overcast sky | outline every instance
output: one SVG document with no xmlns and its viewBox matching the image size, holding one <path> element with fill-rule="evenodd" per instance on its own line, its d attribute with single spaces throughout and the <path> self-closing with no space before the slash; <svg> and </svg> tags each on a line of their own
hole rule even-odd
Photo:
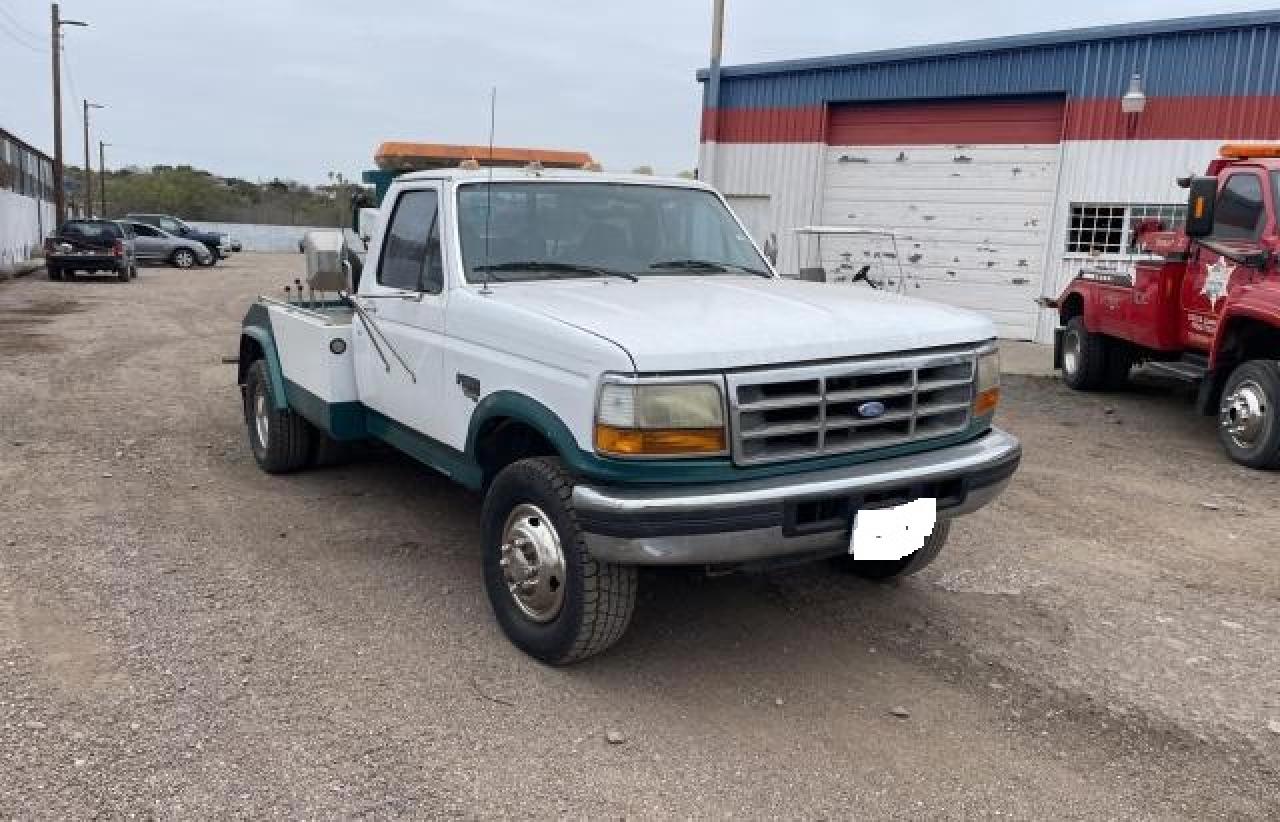
<svg viewBox="0 0 1280 822">
<path fill-rule="evenodd" d="M 376 144 L 388 139 L 480 143 L 487 140 L 489 88 L 498 86 L 497 144 L 585 149 L 613 170 L 648 164 L 665 173 L 693 167 L 696 153 L 700 92 L 693 73 L 707 62 L 711 0 L 163 0 L 65 0 L 63 17 L 90 21 L 90 29 L 68 28 L 64 91 L 66 151 L 82 163 L 81 96 L 109 106 L 93 114 L 94 138 L 109 141 L 108 166 L 188 163 L 226 175 L 320 182 L 330 170 L 354 177 L 370 166 Z M 844 0 L 727 0 L 725 64 L 852 52 L 1140 20 L 1266 8 L 1265 3 L 1188 0 L 1079 0 L 1049 4 L 1010 0 L 974 4 L 943 0 L 867 3 Z M 0 0 L 0 126 L 50 152 L 52 143 L 48 42 L 49 3 L 42 0 Z"/>
</svg>

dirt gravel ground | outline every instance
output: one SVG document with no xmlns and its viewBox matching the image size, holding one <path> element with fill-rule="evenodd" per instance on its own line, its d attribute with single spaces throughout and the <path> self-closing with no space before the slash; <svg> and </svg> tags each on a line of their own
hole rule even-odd
<svg viewBox="0 0 1280 822">
<path fill-rule="evenodd" d="M 1115 395 L 1074 395 L 1052 380 L 1008 378 L 999 423 L 1022 437 L 1027 456 L 1011 488 L 997 504 L 959 523 L 941 560 L 916 578 L 887 586 L 856 582 L 816 565 L 760 576 L 705 578 L 683 572 L 647 575 L 632 630 L 610 654 L 569 669 L 543 668 L 501 638 L 484 600 L 476 552 L 479 499 L 407 460 L 393 457 L 281 478 L 260 473 L 246 447 L 230 356 L 247 301 L 298 276 L 300 257 L 242 254 L 214 270 L 144 269 L 136 282 L 49 283 L 41 274 L 0 285 L 0 818 L 529 817 L 1277 818 L 1280 798 L 1280 476 L 1237 468 L 1220 455 L 1209 420 L 1193 416 L 1186 397 L 1150 389 Z"/>
</svg>

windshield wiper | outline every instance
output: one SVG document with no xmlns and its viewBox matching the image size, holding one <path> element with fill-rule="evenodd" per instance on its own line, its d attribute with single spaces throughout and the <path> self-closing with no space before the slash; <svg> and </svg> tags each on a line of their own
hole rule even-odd
<svg viewBox="0 0 1280 822">
<path fill-rule="evenodd" d="M 533 271 L 558 272 L 602 276 L 610 276 L 619 277 L 634 282 L 638 282 L 638 277 L 630 272 L 602 267 L 550 261 L 527 260 L 475 266 L 471 270 L 475 272 Z"/>
<path fill-rule="evenodd" d="M 731 270 L 739 271 L 757 276 L 767 277 L 771 276 L 767 271 L 727 262 L 696 259 L 681 259 L 656 262 L 650 265 L 650 269 L 680 269 L 699 270 L 711 273 L 725 273 Z"/>
</svg>

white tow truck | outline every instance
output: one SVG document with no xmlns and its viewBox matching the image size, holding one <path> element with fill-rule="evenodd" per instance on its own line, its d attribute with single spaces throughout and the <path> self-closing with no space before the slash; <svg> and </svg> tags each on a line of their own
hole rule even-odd
<svg viewBox="0 0 1280 822">
<path fill-rule="evenodd" d="M 302 470 L 335 442 L 381 440 L 482 494 L 482 577 L 499 625 L 514 644 L 540 660 L 561 665 L 601 652 L 621 637 L 633 613 L 640 565 L 681 565 L 729 571 L 826 558 L 851 573 L 879 579 L 913 573 L 932 561 L 947 539 L 949 520 L 991 502 L 1014 474 L 1022 452 L 1016 439 L 991 425 L 1000 393 L 993 325 L 980 315 L 867 288 L 839 287 L 779 278 L 717 192 L 694 180 L 534 169 L 430 170 L 399 176 L 386 196 L 358 278 L 332 248 L 309 248 L 310 291 L 282 299 L 260 297 L 248 310 L 240 339 L 239 378 L 250 445 L 260 467 L 272 473 Z M 916 533 L 914 547 L 884 556 L 865 547 L 900 526 Z M 882 514 L 914 511 L 905 526 Z"/>
</svg>

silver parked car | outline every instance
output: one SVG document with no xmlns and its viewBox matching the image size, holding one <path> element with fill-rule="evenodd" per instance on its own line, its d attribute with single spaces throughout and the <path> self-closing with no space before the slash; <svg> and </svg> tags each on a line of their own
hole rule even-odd
<svg viewBox="0 0 1280 822">
<path fill-rule="evenodd" d="M 201 242 L 177 236 L 157 227 L 145 223 L 128 222 L 135 235 L 136 255 L 139 262 L 167 262 L 179 268 L 188 269 L 198 264 L 203 266 L 212 265 L 214 261 L 209 248 Z"/>
</svg>

